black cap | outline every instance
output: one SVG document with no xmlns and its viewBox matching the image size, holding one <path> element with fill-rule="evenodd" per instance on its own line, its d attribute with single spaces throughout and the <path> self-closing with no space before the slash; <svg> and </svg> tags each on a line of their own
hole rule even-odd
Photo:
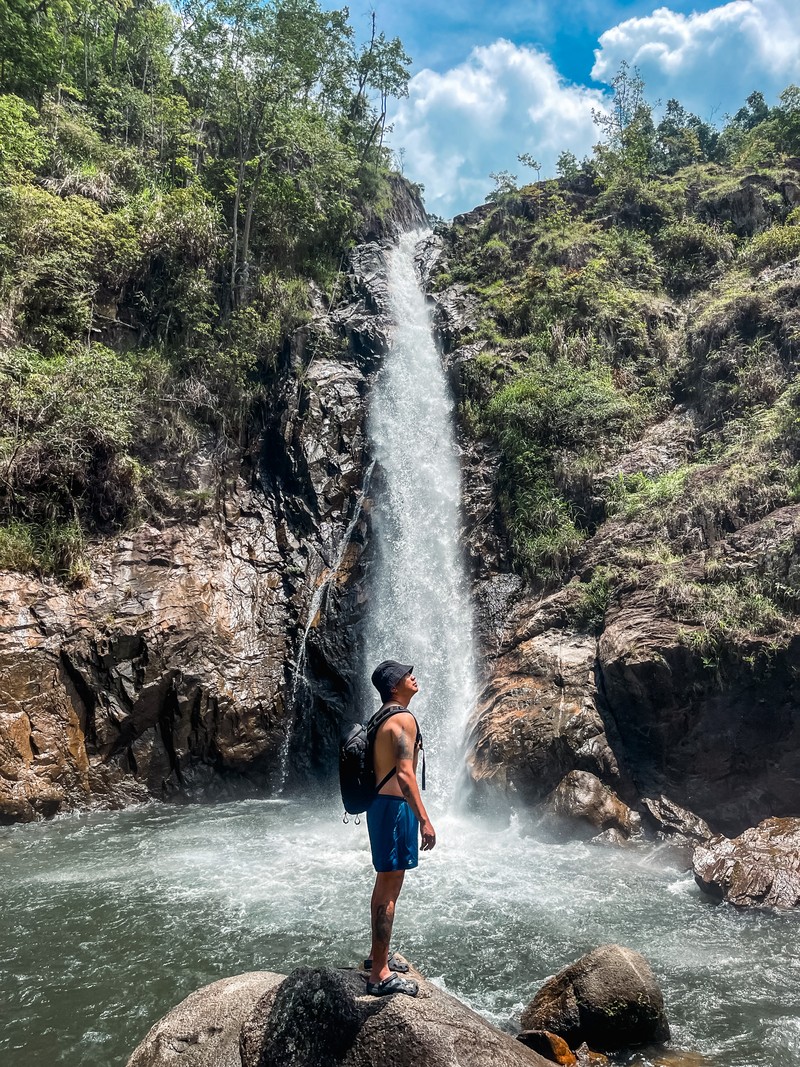
<svg viewBox="0 0 800 1067">
<path fill-rule="evenodd" d="M 413 666 L 405 665 L 393 660 L 387 660 L 379 664 L 372 673 L 371 679 L 372 683 L 378 690 L 383 700 L 389 699 L 393 689 L 402 678 L 413 671 Z"/>
</svg>

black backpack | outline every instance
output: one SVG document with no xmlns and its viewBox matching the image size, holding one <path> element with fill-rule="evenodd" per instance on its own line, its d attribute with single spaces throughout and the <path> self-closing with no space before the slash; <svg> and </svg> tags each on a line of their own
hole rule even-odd
<svg viewBox="0 0 800 1067">
<path fill-rule="evenodd" d="M 344 821 L 348 821 L 347 814 L 359 815 L 366 810 L 381 788 L 395 774 L 396 768 L 392 769 L 379 784 L 375 783 L 373 759 L 373 746 L 378 729 L 391 715 L 408 710 L 400 705 L 391 705 L 376 712 L 366 724 L 357 723 L 348 728 L 342 736 L 339 751 L 339 766 L 340 786 L 345 812 Z M 423 789 L 424 785 L 424 756 L 423 752 Z"/>
</svg>

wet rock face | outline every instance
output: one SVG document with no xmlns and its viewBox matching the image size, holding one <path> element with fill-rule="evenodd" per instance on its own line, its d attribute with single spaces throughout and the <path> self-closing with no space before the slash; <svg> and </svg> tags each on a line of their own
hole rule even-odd
<svg viewBox="0 0 800 1067">
<path fill-rule="evenodd" d="M 594 838 L 598 835 L 607 835 L 602 839 L 611 843 L 619 843 L 642 835 L 641 816 L 629 807 L 594 775 L 588 772 L 575 770 L 568 773 L 545 801 L 545 826 L 552 832 L 572 838 L 577 837 Z"/>
<path fill-rule="evenodd" d="M 8 573 L 0 575 L 0 656 L 5 702 L 0 722 L 0 818 L 11 821 L 96 801 L 112 807 L 151 795 L 163 798 L 188 784 L 197 771 L 266 774 L 275 766 L 283 734 L 283 661 L 287 654 L 285 590 L 274 574 L 281 562 L 274 521 L 264 502 L 242 487 L 228 502 L 226 516 L 204 518 L 194 527 L 177 526 L 160 531 L 146 525 L 131 536 L 104 546 L 87 588 L 69 594 L 53 582 L 40 582 Z"/>
<path fill-rule="evenodd" d="M 647 961 L 639 953 L 619 945 L 605 945 L 596 949 L 560 972 L 542 987 L 522 1015 L 522 1024 L 526 1029 L 551 1031 L 563 1039 L 575 1050 L 583 1041 L 591 1048 L 608 1051 L 667 1041 L 670 1035 L 662 994 Z"/>
<path fill-rule="evenodd" d="M 718 835 L 695 849 L 692 862 L 696 883 L 706 892 L 741 907 L 800 908 L 800 818 L 771 818 L 746 831 L 734 840 Z"/>
<path fill-rule="evenodd" d="M 480 697 L 469 740 L 468 770 L 479 793 L 489 787 L 502 790 L 510 801 L 530 805 L 542 802 L 571 770 L 586 770 L 608 782 L 621 783 L 620 771 L 608 741 L 597 705 L 597 691 L 594 683 L 595 637 L 555 628 L 553 615 L 544 608 L 533 609 L 529 601 L 523 601 L 509 621 L 510 645 L 504 646 L 490 664 L 487 680 Z"/>
<path fill-rule="evenodd" d="M 606 699 L 639 788 L 644 795 L 663 792 L 679 804 L 727 832 L 737 832 L 748 823 L 773 813 L 791 813 L 797 808 L 796 761 L 800 746 L 800 719 L 795 679 L 800 665 L 800 635 L 793 637 L 765 670 L 744 661 L 728 665 L 723 682 L 683 638 L 685 628 L 667 616 L 650 590 L 639 590 L 610 615 L 599 645 L 599 663 Z M 756 641 L 752 651 L 757 655 L 760 642 Z"/>
</svg>

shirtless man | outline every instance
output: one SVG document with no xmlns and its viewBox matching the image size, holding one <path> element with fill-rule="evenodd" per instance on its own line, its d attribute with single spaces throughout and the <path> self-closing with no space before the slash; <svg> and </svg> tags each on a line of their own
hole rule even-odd
<svg viewBox="0 0 800 1067">
<path fill-rule="evenodd" d="M 373 757 L 376 784 L 380 784 L 377 796 L 366 813 L 376 879 L 371 902 L 372 945 L 367 993 L 378 996 L 399 992 L 416 997 L 418 986 L 415 981 L 400 976 L 408 967 L 390 956 L 389 948 L 396 903 L 404 881 L 405 871 L 418 865 L 418 828 L 421 832 L 423 851 L 431 850 L 436 844 L 435 832 L 423 805 L 416 777 L 417 762 L 422 740 L 415 717 L 406 709 L 394 714 L 380 726 L 375 738 Z M 405 709 L 419 689 L 411 667 L 394 661 L 383 661 L 372 674 L 372 681 L 380 693 L 384 706 L 395 705 Z"/>
</svg>

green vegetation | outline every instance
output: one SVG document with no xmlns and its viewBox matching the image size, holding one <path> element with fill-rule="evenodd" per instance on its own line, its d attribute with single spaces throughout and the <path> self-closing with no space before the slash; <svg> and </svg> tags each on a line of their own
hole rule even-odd
<svg viewBox="0 0 800 1067">
<path fill-rule="evenodd" d="M 184 491 L 158 483 L 153 458 L 160 447 L 178 458 L 190 456 L 201 433 L 239 443 L 255 399 L 268 397 L 286 339 L 308 316 L 311 284 L 332 295 L 341 258 L 365 217 L 379 216 L 390 204 L 385 133 L 388 102 L 406 92 L 409 61 L 398 39 L 387 39 L 374 23 L 367 43 L 357 44 L 347 11 L 326 10 L 315 0 L 151 0 L 38 4 L 30 0 L 8 0 L 0 9 L 0 565 L 79 580 L 86 540 L 126 525 Z"/>
<path fill-rule="evenodd" d="M 514 174 L 500 174 L 487 204 L 447 232 L 436 287 L 464 284 L 479 302 L 480 318 L 471 340 L 481 345 L 480 355 L 461 366 L 463 419 L 473 433 L 491 438 L 500 451 L 499 502 L 518 570 L 543 591 L 567 582 L 570 621 L 597 630 L 619 586 L 652 588 L 685 637 L 715 669 L 727 655 L 756 656 L 785 640 L 798 608 L 793 545 L 765 548 L 757 564 L 726 561 L 716 547 L 736 532 L 800 500 L 800 209 L 794 204 L 798 166 L 789 156 L 800 151 L 800 90 L 790 86 L 773 108 L 757 93 L 718 131 L 670 100 L 657 121 L 637 72 L 624 66 L 615 80 L 612 110 L 597 117 L 600 140 L 592 158 L 580 162 L 566 153 L 559 162 L 559 179 L 518 188 Z"/>
</svg>

